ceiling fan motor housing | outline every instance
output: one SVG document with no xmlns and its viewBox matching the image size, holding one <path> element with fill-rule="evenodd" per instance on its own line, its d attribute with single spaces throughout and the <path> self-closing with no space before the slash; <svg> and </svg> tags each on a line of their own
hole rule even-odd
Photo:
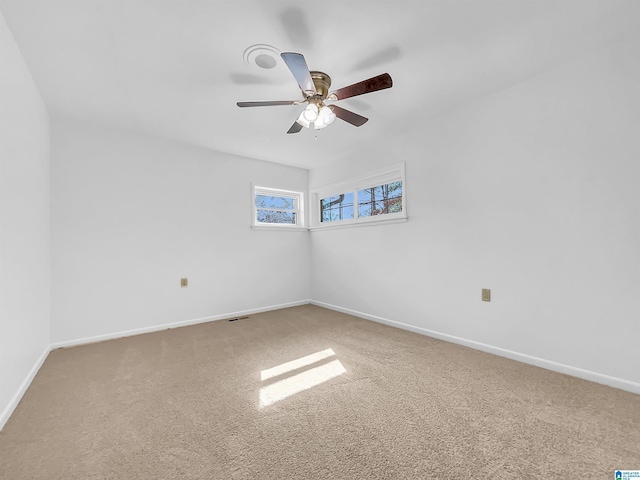
<svg viewBox="0 0 640 480">
<path fill-rule="evenodd" d="M 331 85 L 331 79 L 329 75 L 323 72 L 317 71 L 310 71 L 310 74 L 318 95 L 320 96 L 322 100 L 326 98 L 329 92 L 329 89 Z"/>
</svg>

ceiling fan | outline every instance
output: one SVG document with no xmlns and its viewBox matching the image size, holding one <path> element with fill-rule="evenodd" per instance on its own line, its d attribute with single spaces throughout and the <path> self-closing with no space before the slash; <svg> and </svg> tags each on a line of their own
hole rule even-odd
<svg viewBox="0 0 640 480">
<path fill-rule="evenodd" d="M 302 127 L 318 129 L 324 128 L 338 118 L 357 127 L 361 126 L 369 120 L 367 118 L 333 104 L 327 106 L 324 101 L 336 101 L 392 87 L 392 77 L 387 73 L 382 74 L 337 90 L 330 92 L 331 78 L 325 73 L 318 71 L 310 71 L 303 55 L 299 53 L 285 52 L 280 54 L 295 78 L 303 94 L 303 100 L 279 101 L 237 102 L 238 107 L 249 107 L 309 104 L 287 132 L 289 134 L 301 132 Z"/>
</svg>

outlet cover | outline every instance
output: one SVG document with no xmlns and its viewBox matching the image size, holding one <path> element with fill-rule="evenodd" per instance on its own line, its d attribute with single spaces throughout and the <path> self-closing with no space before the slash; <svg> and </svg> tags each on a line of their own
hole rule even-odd
<svg viewBox="0 0 640 480">
<path fill-rule="evenodd" d="M 181 278 L 180 284 L 182 288 L 184 288 L 188 287 L 188 279 L 186 278 Z"/>
</svg>

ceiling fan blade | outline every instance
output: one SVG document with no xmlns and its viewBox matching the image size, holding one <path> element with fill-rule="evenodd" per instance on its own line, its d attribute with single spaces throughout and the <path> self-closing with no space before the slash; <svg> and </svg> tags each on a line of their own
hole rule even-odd
<svg viewBox="0 0 640 480">
<path fill-rule="evenodd" d="M 268 106 L 291 105 L 295 105 L 301 103 L 296 101 L 255 101 L 253 102 L 237 102 L 237 107 L 249 107 Z"/>
<path fill-rule="evenodd" d="M 364 125 L 369 119 L 350 111 L 340 107 L 336 105 L 332 105 L 328 108 L 331 108 L 338 118 L 357 127 Z"/>
<path fill-rule="evenodd" d="M 302 130 L 303 126 L 296 121 L 293 124 L 287 132 L 287 134 L 299 133 Z"/>
<path fill-rule="evenodd" d="M 340 100 L 392 87 L 393 84 L 391 76 L 387 73 L 385 73 L 360 82 L 359 82 L 332 92 L 329 96 L 330 99 Z"/>
<path fill-rule="evenodd" d="M 302 54 L 290 52 L 284 52 L 280 55 L 289 68 L 296 80 L 301 90 L 307 95 L 313 95 L 317 94 L 315 86 L 311 77 L 310 72 L 304 57 Z"/>
</svg>

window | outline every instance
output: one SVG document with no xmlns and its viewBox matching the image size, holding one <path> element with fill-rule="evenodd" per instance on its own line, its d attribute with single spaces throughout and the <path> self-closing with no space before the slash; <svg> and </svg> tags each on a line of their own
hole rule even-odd
<svg viewBox="0 0 640 480">
<path fill-rule="evenodd" d="M 349 192 L 351 193 L 342 194 L 321 199 L 321 217 L 320 221 L 325 222 L 336 221 L 345 219 L 354 218 L 354 192 Z"/>
<path fill-rule="evenodd" d="M 263 187 L 253 186 L 253 203 L 252 226 L 255 227 L 304 227 L 303 214 L 304 209 L 302 192 L 297 192 Z"/>
<path fill-rule="evenodd" d="M 394 182 L 360 190 L 357 191 L 358 199 L 358 217 L 364 217 L 402 212 L 402 181 L 396 181 Z"/>
<path fill-rule="evenodd" d="M 335 226 L 343 226 L 361 224 L 369 224 L 373 222 L 394 221 L 406 220 L 404 164 L 399 164 L 394 167 L 372 173 L 364 177 L 316 189 L 311 192 L 314 205 L 312 205 L 312 228 Z"/>
<path fill-rule="evenodd" d="M 382 215 L 402 212 L 403 197 L 402 194 L 402 181 L 398 180 L 390 183 L 384 184 L 324 198 L 320 199 L 320 222 L 324 223 L 348 219 L 369 217 L 377 215 Z M 357 209 L 354 208 L 357 203 Z"/>
</svg>

